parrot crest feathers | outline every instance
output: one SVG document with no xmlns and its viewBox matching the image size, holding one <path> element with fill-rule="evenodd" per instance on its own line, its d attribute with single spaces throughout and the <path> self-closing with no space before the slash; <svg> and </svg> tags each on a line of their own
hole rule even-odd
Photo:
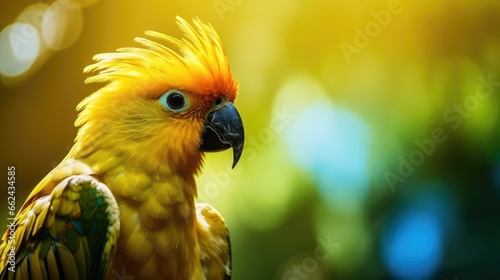
<svg viewBox="0 0 500 280">
<path fill-rule="evenodd" d="M 156 41 L 138 37 L 134 40 L 144 46 L 144 48 L 131 47 L 118 49 L 116 53 L 105 53 L 94 56 L 95 63 L 86 67 L 83 72 L 98 72 L 98 74 L 86 79 L 86 83 L 102 82 L 109 83 L 117 82 L 133 85 L 134 81 L 146 90 L 134 90 L 130 93 L 146 94 L 146 97 L 157 98 L 169 89 L 176 88 L 211 98 L 221 95 L 233 102 L 238 91 L 238 83 L 233 78 L 219 36 L 211 25 L 204 23 L 196 17 L 193 21 L 193 26 L 178 16 L 177 23 L 184 36 L 180 39 L 155 31 L 146 31 L 145 34 L 153 39 L 166 42 L 178 48 L 179 53 Z"/>
</svg>

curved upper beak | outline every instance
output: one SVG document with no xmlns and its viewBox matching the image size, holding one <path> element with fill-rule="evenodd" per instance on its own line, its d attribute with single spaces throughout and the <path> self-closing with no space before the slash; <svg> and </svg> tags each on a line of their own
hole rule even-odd
<svg viewBox="0 0 500 280">
<path fill-rule="evenodd" d="M 200 145 L 200 150 L 206 152 L 215 152 L 225 150 L 231 147 L 233 148 L 233 168 L 235 167 L 241 156 L 244 144 L 244 130 L 241 118 L 233 103 L 228 103 L 228 105 L 221 109 L 216 111 L 210 112 L 207 116 L 201 138 L 202 138 L 202 142 Z"/>
</svg>

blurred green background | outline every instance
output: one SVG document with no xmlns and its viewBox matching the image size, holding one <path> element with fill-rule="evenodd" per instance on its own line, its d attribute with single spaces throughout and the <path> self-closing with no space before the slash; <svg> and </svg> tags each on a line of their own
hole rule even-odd
<svg viewBox="0 0 500 280">
<path fill-rule="evenodd" d="M 134 45 L 132 39 L 149 29 L 179 36 L 174 15 L 189 19 L 197 17 L 214 25 L 222 40 L 235 77 L 240 81 L 241 90 L 236 104 L 244 121 L 247 137 L 243 157 L 235 169 L 231 170 L 231 151 L 207 155 L 204 173 L 199 179 L 199 200 L 213 204 L 226 218 L 232 237 L 234 279 L 500 279 L 500 1 L 324 1 L 282 0 L 128 1 L 108 0 L 10 1 L 2 0 L 0 21 L 1 71 L 0 117 L 2 178 L 7 181 L 7 166 L 15 164 L 18 208 L 31 189 L 67 154 L 75 136 L 76 103 L 97 89 L 99 85 L 84 85 L 83 67 L 91 63 L 92 55 Z M 7 200 L 2 198 L 0 218 L 5 221 Z"/>
</svg>

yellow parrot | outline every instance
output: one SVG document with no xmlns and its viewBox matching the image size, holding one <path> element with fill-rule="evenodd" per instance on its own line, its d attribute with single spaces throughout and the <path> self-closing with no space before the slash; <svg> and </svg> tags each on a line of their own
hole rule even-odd
<svg viewBox="0 0 500 280">
<path fill-rule="evenodd" d="M 195 202 L 197 191 L 195 177 L 202 168 L 204 153 L 233 149 L 233 167 L 237 164 L 244 146 L 244 130 L 240 115 L 233 104 L 239 89 L 238 82 L 233 77 L 219 37 L 213 27 L 195 18 L 192 24 L 177 16 L 177 23 L 183 34 L 181 40 L 152 30 L 144 33 L 152 39 L 135 38 L 143 47 L 120 48 L 114 53 L 99 54 L 94 57 L 95 63 L 85 68 L 85 73 L 96 72 L 94 76 L 87 78 L 86 83 L 106 83 L 103 87 L 84 99 L 77 107 L 79 114 L 75 124 L 79 128 L 74 145 L 63 161 L 48 174 L 33 190 L 4 235 L 0 247 L 0 263 L 1 279 L 225 279 L 231 279 L 231 252 L 228 229 L 221 215 L 208 204 Z M 163 41 L 178 48 L 179 53 L 159 42 Z"/>
</svg>

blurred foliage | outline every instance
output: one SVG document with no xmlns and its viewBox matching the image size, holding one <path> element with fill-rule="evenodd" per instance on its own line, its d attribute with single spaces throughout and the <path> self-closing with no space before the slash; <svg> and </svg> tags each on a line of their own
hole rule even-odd
<svg viewBox="0 0 500 280">
<path fill-rule="evenodd" d="M 75 135 L 76 103 L 98 88 L 84 83 L 83 67 L 90 64 L 92 55 L 133 44 L 132 39 L 149 29 L 179 36 L 174 15 L 187 18 L 199 17 L 215 26 L 223 41 L 234 74 L 242 86 L 236 104 L 244 120 L 247 137 L 245 151 L 239 165 L 231 171 L 231 152 L 207 155 L 205 170 L 198 180 L 200 201 L 208 201 L 221 211 L 232 234 L 234 279 L 500 279 L 500 267 L 500 1 L 359 1 L 339 2 L 292 0 L 262 1 L 232 0 L 183 2 L 163 0 L 129 1 L 103 0 L 98 1 L 76 1 L 84 4 L 81 32 L 76 41 L 66 49 L 53 51 L 21 77 L 2 77 L 0 100 L 1 167 L 16 165 L 18 207 L 34 185 L 66 155 Z M 35 2 L 23 0 L 2 3 L 0 22 L 2 29 L 14 22 L 20 13 Z M 0 208 L 6 209 L 6 201 L 1 201 Z"/>
</svg>

